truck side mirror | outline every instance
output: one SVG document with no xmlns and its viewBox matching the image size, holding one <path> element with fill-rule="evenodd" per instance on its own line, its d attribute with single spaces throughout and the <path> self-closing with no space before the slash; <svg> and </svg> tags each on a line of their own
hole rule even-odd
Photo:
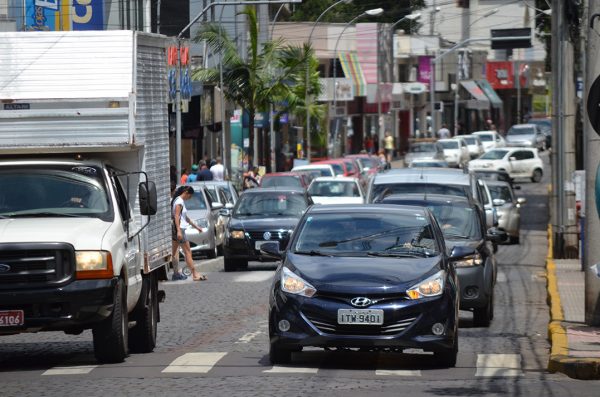
<svg viewBox="0 0 600 397">
<path fill-rule="evenodd" d="M 157 212 L 157 193 L 155 183 L 150 181 L 149 181 L 139 183 L 138 191 L 139 193 L 139 201 L 140 211 L 142 215 L 155 215 Z"/>
</svg>

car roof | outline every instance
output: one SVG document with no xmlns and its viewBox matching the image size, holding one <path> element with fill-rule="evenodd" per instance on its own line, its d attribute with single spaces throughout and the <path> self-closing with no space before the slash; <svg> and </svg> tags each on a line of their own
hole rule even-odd
<svg viewBox="0 0 600 397">
<path fill-rule="evenodd" d="M 351 177 L 318 177 L 314 179 L 313 179 L 312 183 L 317 182 L 330 182 L 328 181 L 335 182 L 357 182 L 359 181 L 355 178 Z"/>
<path fill-rule="evenodd" d="M 257 194 L 273 192 L 284 193 L 300 194 L 304 194 L 305 192 L 304 188 L 286 186 L 284 187 L 259 187 L 245 190 L 243 193 L 246 194 Z"/>
<path fill-rule="evenodd" d="M 293 167 L 292 171 L 296 171 L 312 169 L 316 169 L 329 168 L 330 164 L 321 163 L 321 164 L 314 163 L 310 163 L 312 164 L 300 165 Z"/>
<path fill-rule="evenodd" d="M 381 201 L 390 201 L 394 200 L 403 201 L 418 201 L 440 203 L 455 203 L 462 204 L 466 206 L 471 206 L 475 205 L 470 198 L 465 197 L 461 196 L 455 196 L 440 194 L 409 193 L 404 193 L 400 194 L 391 194 L 384 197 Z"/>
<path fill-rule="evenodd" d="M 476 131 L 471 133 L 473 136 L 473 134 L 477 135 L 484 134 L 498 134 L 498 132 L 494 130 L 484 130 L 480 131 Z"/>
<path fill-rule="evenodd" d="M 446 184 L 450 183 L 456 185 L 470 185 L 470 179 L 469 174 L 460 169 L 444 168 L 409 168 L 393 169 L 376 175 L 373 184 L 394 183 L 416 183 Z"/>
<path fill-rule="evenodd" d="M 533 128 L 537 125 L 536 124 L 528 123 L 525 123 L 521 124 L 516 124 L 511 126 L 510 128 Z"/>
<path fill-rule="evenodd" d="M 292 176 L 299 177 L 301 174 L 294 172 L 288 171 L 290 172 L 279 172 L 265 173 L 267 174 L 263 175 L 263 178 L 268 177 L 290 176 Z"/>
<path fill-rule="evenodd" d="M 315 205 L 310 207 L 306 212 L 313 214 L 324 213 L 328 214 L 335 213 L 355 213 L 360 214 L 375 213 L 388 214 L 392 212 L 398 213 L 404 215 L 413 215 L 414 217 L 415 212 L 420 212 L 424 214 L 429 212 L 429 210 L 423 207 L 415 206 L 402 206 L 391 204 L 333 204 L 329 205 Z"/>
</svg>

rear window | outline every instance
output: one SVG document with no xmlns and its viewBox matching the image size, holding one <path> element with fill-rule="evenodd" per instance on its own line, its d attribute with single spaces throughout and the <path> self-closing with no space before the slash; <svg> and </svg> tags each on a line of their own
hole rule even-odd
<svg viewBox="0 0 600 397">
<path fill-rule="evenodd" d="M 392 183 L 388 184 L 377 184 L 373 185 L 373 189 L 371 195 L 372 202 L 379 202 L 385 197 L 391 194 L 423 193 L 432 194 L 438 194 L 465 197 L 470 197 L 470 190 L 468 186 L 444 185 L 424 183 L 407 183 L 405 184 Z"/>
<path fill-rule="evenodd" d="M 427 152 L 435 152 L 436 150 L 435 145 L 432 143 L 424 143 L 420 144 L 413 144 L 410 148 L 410 152 L 418 153 Z"/>
<path fill-rule="evenodd" d="M 484 142 L 490 142 L 494 140 L 493 136 L 490 134 L 481 134 L 483 135 L 478 135 L 481 141 Z"/>
<path fill-rule="evenodd" d="M 274 176 L 270 177 L 263 177 L 261 181 L 261 187 L 302 187 L 301 181 L 298 177 L 290 176 Z"/>
<path fill-rule="evenodd" d="M 459 142 L 457 141 L 442 141 L 440 143 L 444 149 L 457 149 L 459 146 Z"/>
<path fill-rule="evenodd" d="M 533 127 L 521 127 L 517 128 L 511 127 L 507 133 L 507 135 L 530 135 L 535 133 L 533 132 L 535 132 Z"/>
</svg>

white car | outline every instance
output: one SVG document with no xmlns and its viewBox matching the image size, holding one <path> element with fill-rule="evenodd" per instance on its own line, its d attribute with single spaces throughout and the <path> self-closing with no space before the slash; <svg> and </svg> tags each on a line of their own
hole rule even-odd
<svg viewBox="0 0 600 397">
<path fill-rule="evenodd" d="M 454 138 L 460 138 L 464 139 L 470 154 L 471 159 L 477 158 L 485 152 L 483 145 L 478 135 L 458 135 Z"/>
<path fill-rule="evenodd" d="M 438 140 L 438 143 L 443 147 L 444 155 L 446 161 L 450 167 L 455 167 L 462 168 L 470 160 L 470 156 L 468 148 L 466 142 L 462 138 L 458 138 L 454 137 L 456 138 L 442 139 Z"/>
<path fill-rule="evenodd" d="M 478 135 L 481 141 L 485 152 L 492 149 L 501 147 L 505 147 L 506 145 L 505 139 L 496 131 L 490 130 L 485 131 L 477 131 L 472 133 L 472 135 Z"/>
<path fill-rule="evenodd" d="M 320 175 L 325 177 L 330 176 L 343 175 L 343 169 L 341 169 L 341 175 L 338 169 L 338 173 L 331 164 L 307 164 L 305 165 L 301 165 L 293 167 L 291 171 L 293 172 L 300 171 L 309 171 L 317 173 L 317 171 Z"/>
<path fill-rule="evenodd" d="M 363 204 L 365 201 L 365 195 L 359 180 L 352 177 L 318 177 L 312 181 L 308 188 L 308 192 L 315 204 Z"/>
<path fill-rule="evenodd" d="M 507 172 L 511 178 L 529 178 L 534 182 L 540 182 L 543 175 L 543 161 L 539 158 L 537 149 L 529 148 L 497 148 L 489 151 L 479 158 L 469 162 L 468 167 L 470 171 L 481 170 L 503 170 Z"/>
</svg>

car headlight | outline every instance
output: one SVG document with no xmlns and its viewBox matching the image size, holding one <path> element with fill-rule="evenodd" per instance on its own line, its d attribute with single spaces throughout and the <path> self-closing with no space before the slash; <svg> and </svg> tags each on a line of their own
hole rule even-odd
<svg viewBox="0 0 600 397">
<path fill-rule="evenodd" d="M 284 267 L 281 274 L 281 287 L 282 291 L 293 294 L 300 295 L 308 297 L 312 297 L 316 293 L 316 289 L 311 285 L 300 277 L 288 269 Z"/>
<path fill-rule="evenodd" d="M 407 294 L 410 299 L 414 300 L 441 295 L 443 293 L 445 278 L 445 271 L 441 270 L 432 276 L 420 282 L 407 290 Z"/>
<path fill-rule="evenodd" d="M 110 253 L 105 251 L 76 251 L 75 255 L 76 263 L 76 279 L 104 279 L 113 277 L 113 271 L 112 258 Z"/>
<path fill-rule="evenodd" d="M 234 239 L 244 239 L 244 232 L 240 230 L 232 230 L 230 233 L 230 237 Z"/>
<path fill-rule="evenodd" d="M 483 261 L 481 256 L 478 252 L 474 255 L 468 256 L 461 259 L 453 262 L 456 267 L 468 267 L 480 265 L 484 262 Z"/>
<path fill-rule="evenodd" d="M 206 219 L 197 219 L 195 222 L 197 226 L 203 229 L 208 229 L 209 227 L 209 221 Z"/>
</svg>

